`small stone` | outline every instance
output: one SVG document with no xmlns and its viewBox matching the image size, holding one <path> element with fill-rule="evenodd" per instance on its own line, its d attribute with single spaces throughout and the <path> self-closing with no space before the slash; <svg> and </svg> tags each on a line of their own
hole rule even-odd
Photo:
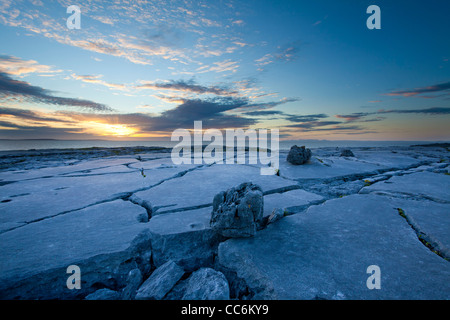
<svg viewBox="0 0 450 320">
<path fill-rule="evenodd" d="M 228 282 L 223 273 L 210 268 L 201 268 L 193 273 L 187 280 L 186 290 L 182 300 L 226 300 L 230 299 L 230 294 Z"/>
<path fill-rule="evenodd" d="M 145 282 L 141 286 L 138 290 L 135 299 L 138 300 L 161 300 L 174 286 L 181 278 L 184 274 L 184 270 L 173 261 L 168 261 L 155 270 Z"/>
<path fill-rule="evenodd" d="M 299 146 L 295 145 L 293 146 L 292 146 L 288 154 L 287 159 L 288 162 L 294 165 L 301 165 L 305 163 L 310 159 L 312 154 L 310 149 L 305 148 L 305 146 L 297 147 Z"/>
<path fill-rule="evenodd" d="M 274 209 L 268 218 L 267 224 L 274 223 L 274 222 L 279 220 L 285 216 L 285 212 L 284 210 L 280 208 L 275 208 L 277 209 Z"/>
<path fill-rule="evenodd" d="M 100 289 L 90 294 L 85 297 L 85 300 L 119 300 L 120 298 L 120 294 L 117 292 L 110 289 L 104 288 L 105 289 Z"/>
</svg>

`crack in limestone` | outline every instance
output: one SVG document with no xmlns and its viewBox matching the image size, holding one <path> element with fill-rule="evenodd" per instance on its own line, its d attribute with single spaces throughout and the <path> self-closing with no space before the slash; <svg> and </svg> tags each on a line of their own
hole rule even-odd
<svg viewBox="0 0 450 320">
<path fill-rule="evenodd" d="M 427 195 L 421 194 L 414 194 L 406 192 L 396 191 L 390 191 L 374 190 L 366 193 L 367 194 L 373 194 L 377 195 L 394 197 L 399 198 L 414 200 L 427 200 L 438 203 L 445 204 L 450 204 L 450 201 L 432 197 Z"/>
<path fill-rule="evenodd" d="M 426 247 L 431 251 L 440 257 L 447 261 L 450 261 L 450 253 L 448 249 L 447 249 L 436 239 L 422 231 L 419 224 L 416 223 L 414 219 L 410 216 L 406 214 L 404 210 L 400 208 L 396 208 L 400 216 L 405 219 L 405 220 L 415 233 L 419 241 Z"/>
<path fill-rule="evenodd" d="M 4 230 L 0 234 L 2 234 L 26 226 L 30 224 L 53 218 L 59 216 L 85 209 L 96 205 L 114 201 L 119 200 L 129 201 L 144 208 L 147 212 L 148 215 L 151 210 L 150 217 L 153 213 L 151 207 L 151 203 L 147 201 L 141 199 L 133 194 L 142 191 L 148 190 L 161 184 L 166 181 L 181 177 L 190 172 L 204 166 L 202 165 L 179 172 L 168 178 L 162 180 L 150 186 L 137 189 L 132 191 L 119 193 L 111 196 L 111 197 L 89 204 L 79 208 L 64 211 L 51 215 L 28 221 L 22 222 L 24 224 Z M 207 166 L 211 166 L 211 164 Z"/>
</svg>

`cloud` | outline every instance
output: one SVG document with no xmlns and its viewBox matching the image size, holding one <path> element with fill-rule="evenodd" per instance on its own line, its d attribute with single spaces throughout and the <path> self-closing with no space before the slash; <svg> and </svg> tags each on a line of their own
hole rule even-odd
<svg viewBox="0 0 450 320">
<path fill-rule="evenodd" d="M 284 98 L 277 101 L 273 101 L 257 103 L 249 103 L 242 107 L 243 110 L 247 110 L 250 109 L 250 111 L 255 110 L 261 110 L 270 109 L 283 104 L 300 101 L 302 99 L 296 98 Z"/>
<path fill-rule="evenodd" d="M 47 114 L 34 111 L 25 109 L 12 108 L 6 107 L 0 107 L 0 117 L 7 119 L 12 118 L 9 116 L 13 116 L 13 118 L 18 118 L 22 120 L 27 120 L 37 122 L 67 122 L 67 119 L 64 119 L 53 116 L 48 116 Z"/>
<path fill-rule="evenodd" d="M 335 121 L 307 121 L 305 122 L 289 125 L 284 126 L 286 127 L 293 128 L 313 129 L 317 129 L 317 127 L 321 127 L 331 125 L 335 125 L 340 124 L 343 122 Z"/>
<path fill-rule="evenodd" d="M 99 84 L 107 87 L 111 89 L 120 90 L 124 91 L 128 90 L 126 85 L 122 84 L 118 84 L 107 82 L 101 79 L 104 76 L 100 75 L 81 75 L 71 74 L 72 78 L 77 79 L 75 80 L 80 80 L 87 83 Z"/>
<path fill-rule="evenodd" d="M 289 62 L 295 60 L 299 51 L 299 48 L 297 44 L 291 44 L 284 47 L 280 47 L 278 52 L 274 55 L 277 60 Z"/>
<path fill-rule="evenodd" d="M 226 60 L 218 62 L 214 62 L 213 64 L 215 64 L 209 68 L 208 71 L 212 71 L 214 72 L 221 73 L 227 71 L 236 72 L 239 67 L 239 66 L 238 62 L 234 61 L 233 61 L 230 59 L 226 59 Z"/>
<path fill-rule="evenodd" d="M 272 64 L 276 62 L 290 62 L 296 60 L 298 56 L 299 48 L 299 43 L 300 42 L 296 41 L 282 46 L 278 46 L 276 51 L 272 53 L 268 53 L 260 58 L 255 60 L 255 65 L 258 67 L 258 71 L 264 71 L 264 67 L 268 65 Z"/>
<path fill-rule="evenodd" d="M 152 89 L 169 90 L 189 93 L 202 94 L 227 95 L 234 95 L 238 93 L 236 91 L 230 90 L 224 87 L 216 86 L 206 86 L 198 84 L 192 79 L 188 81 L 182 80 L 172 80 L 164 83 L 162 82 L 145 82 L 144 80 L 142 85 L 136 86 L 137 89 Z"/>
<path fill-rule="evenodd" d="M 381 114 L 386 113 L 409 113 L 437 115 L 441 115 L 450 114 L 450 108 L 438 107 L 434 107 L 432 108 L 420 109 L 416 109 L 396 110 L 380 110 L 377 112 Z"/>
<path fill-rule="evenodd" d="M 373 114 L 377 114 L 375 113 L 366 113 L 358 112 L 360 113 L 355 113 L 344 115 L 335 115 L 336 119 L 337 118 L 345 119 L 347 122 L 356 121 L 357 121 L 361 119 L 366 116 Z"/>
<path fill-rule="evenodd" d="M 53 105 L 75 107 L 92 110 L 93 111 L 112 111 L 111 108 L 105 105 L 88 100 L 81 99 L 60 97 L 52 95 L 50 91 L 38 86 L 31 86 L 28 82 L 15 80 L 5 73 L 0 72 L 0 98 L 13 99 L 22 98 L 37 103 L 41 103 Z"/>
<path fill-rule="evenodd" d="M 326 118 L 329 116 L 325 114 L 321 114 L 301 115 L 293 115 L 287 114 L 285 119 L 291 122 L 307 122 L 318 121 L 319 119 Z"/>
<path fill-rule="evenodd" d="M 115 113 L 104 114 L 80 113 L 65 111 L 58 114 L 69 117 L 77 121 L 83 122 L 90 121 L 108 124 L 123 125 L 132 128 L 141 134 L 146 133 L 151 134 L 157 132 L 169 135 L 174 130 L 180 128 L 193 128 L 194 121 L 203 121 L 203 127 L 222 129 L 227 128 L 244 128 L 257 123 L 257 120 L 245 117 L 238 114 L 231 114 L 227 112 L 238 109 L 249 102 L 244 99 L 239 99 L 228 97 L 220 97 L 222 98 L 204 99 L 185 99 L 176 107 L 163 112 L 161 114 L 145 113 L 135 113 L 123 114 Z"/>
<path fill-rule="evenodd" d="M 270 114 L 283 116 L 282 111 L 252 109 L 255 105 L 245 98 L 222 96 L 206 99 L 180 99 L 179 104 L 175 107 L 159 114 L 153 113 L 139 112 L 122 114 L 118 113 L 104 113 L 65 111 L 59 111 L 48 113 L 22 109 L 6 108 L 0 109 L 0 119 L 3 123 L 1 132 L 8 129 L 12 130 L 16 129 L 44 127 L 53 128 L 65 128 L 66 131 L 60 129 L 59 133 L 78 133 L 80 137 L 84 134 L 103 136 L 108 134 L 118 136 L 117 132 L 124 132 L 141 136 L 168 136 L 176 129 L 183 128 L 188 129 L 193 128 L 194 121 L 202 121 L 204 128 L 224 129 L 229 128 L 246 128 L 257 124 L 262 120 L 255 118 L 261 115 L 266 116 Z M 269 106 L 285 103 L 288 99 L 264 103 Z M 249 107 L 249 113 L 241 112 L 244 107 Z M 146 105 L 146 108 L 152 106 Z M 38 135 L 34 137 L 42 137 Z"/>
<path fill-rule="evenodd" d="M 227 97 L 224 98 L 218 98 L 203 100 L 198 99 L 186 100 L 176 108 L 165 111 L 157 119 L 159 120 L 153 125 L 160 129 L 166 129 L 168 126 L 170 129 L 183 128 L 189 128 L 193 126 L 193 122 L 199 120 L 203 121 L 205 127 L 207 126 L 220 129 L 225 128 L 239 128 L 248 126 L 256 123 L 257 121 L 253 119 L 242 117 L 238 115 L 228 114 L 225 112 L 241 108 L 249 103 L 244 99 L 238 99 Z"/>
<path fill-rule="evenodd" d="M 51 75 L 62 72 L 62 70 L 54 70 L 51 66 L 43 65 L 39 64 L 36 60 L 24 60 L 20 58 L 14 56 L 4 55 L 0 55 L 0 70 L 8 74 L 13 75 L 19 76 L 24 75 L 31 73 L 36 73 L 42 75 Z"/>
<path fill-rule="evenodd" d="M 246 115 L 255 116 L 263 116 L 276 115 L 280 115 L 285 114 L 281 111 L 275 110 L 264 110 L 260 111 L 252 111 L 243 113 Z"/>
<path fill-rule="evenodd" d="M 373 115 L 388 114 L 418 114 L 439 115 L 443 115 L 450 114 L 450 108 L 436 107 L 431 108 L 417 109 L 406 109 L 402 110 L 400 109 L 386 110 L 382 109 L 374 112 L 361 112 L 344 115 L 335 115 L 336 118 L 344 119 L 348 122 L 365 122 L 380 121 L 386 119 L 383 117 L 379 117 L 372 119 L 364 119 L 365 117 Z"/>
<path fill-rule="evenodd" d="M 385 95 L 392 96 L 401 96 L 408 97 L 420 95 L 426 93 L 432 93 L 450 90 L 450 82 L 445 82 L 439 84 L 407 90 L 395 91 L 388 93 Z"/>
</svg>

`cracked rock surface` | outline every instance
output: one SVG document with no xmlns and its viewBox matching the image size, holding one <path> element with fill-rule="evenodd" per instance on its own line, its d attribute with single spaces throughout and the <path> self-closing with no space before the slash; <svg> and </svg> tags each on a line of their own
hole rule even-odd
<svg viewBox="0 0 450 320">
<path fill-rule="evenodd" d="M 193 164 L 173 165 L 169 150 L 132 148 L 109 149 L 26 151 L 0 154 L 0 299 L 135 299 L 136 292 L 144 292 L 143 283 L 153 283 L 146 299 L 180 299 L 187 297 L 246 299 L 450 299 L 450 227 L 450 201 L 449 150 L 444 147 L 352 148 L 355 157 L 341 157 L 341 150 L 334 148 L 313 149 L 310 160 L 299 167 L 286 162 L 287 152 L 280 152 L 279 175 L 260 176 L 260 164 Z M 261 187 L 264 203 L 262 215 L 266 223 L 250 238 L 231 238 L 216 232 L 210 225 L 214 195 L 248 181 Z M 68 290 L 66 268 L 75 264 L 81 269 L 81 290 Z M 381 271 L 381 289 L 369 289 L 365 283 L 368 278 L 367 267 L 377 264 Z M 188 281 L 198 278 L 204 280 L 209 291 L 202 292 Z M 159 274 L 170 277 L 170 286 L 163 288 L 155 284 Z M 131 284 L 129 274 L 140 274 L 136 283 Z"/>
</svg>

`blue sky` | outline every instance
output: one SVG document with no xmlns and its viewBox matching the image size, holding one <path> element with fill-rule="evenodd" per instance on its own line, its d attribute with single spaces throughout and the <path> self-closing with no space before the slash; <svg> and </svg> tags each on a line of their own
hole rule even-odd
<svg viewBox="0 0 450 320">
<path fill-rule="evenodd" d="M 193 129 L 193 121 L 202 120 L 204 128 L 278 128 L 283 139 L 374 140 L 450 140 L 450 99 L 450 43 L 448 39 L 450 3 L 446 1 L 271 1 L 262 0 L 228 1 L 76 1 L 70 0 L 48 1 L 40 0 L 18 1 L 0 0 L 0 138 L 18 139 L 22 138 L 159 140 L 167 138 L 177 128 Z M 381 29 L 368 30 L 366 8 L 374 3 L 381 8 Z M 68 29 L 66 8 L 75 4 L 81 9 L 81 29 Z"/>
</svg>

